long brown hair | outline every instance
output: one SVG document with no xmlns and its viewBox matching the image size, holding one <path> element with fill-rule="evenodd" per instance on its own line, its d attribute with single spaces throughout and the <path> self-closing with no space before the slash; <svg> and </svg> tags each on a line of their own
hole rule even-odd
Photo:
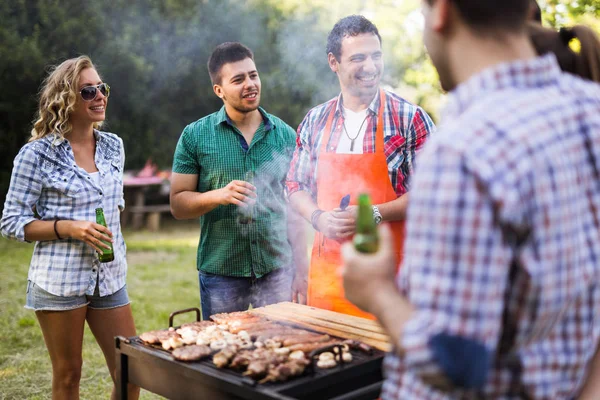
<svg viewBox="0 0 600 400">
<path fill-rule="evenodd" d="M 74 108 L 77 98 L 77 86 L 79 77 L 82 71 L 87 68 L 95 68 L 90 58 L 86 56 L 80 56 L 80 57 L 69 59 L 63 62 L 59 65 L 51 68 L 51 72 L 44 81 L 40 90 L 38 110 L 29 141 L 39 139 L 53 133 L 62 138 L 71 131 L 72 127 L 69 118 Z M 99 128 L 102 123 L 94 123 L 94 128 Z"/>
<path fill-rule="evenodd" d="M 577 25 L 570 28 L 562 28 L 558 31 L 551 29 L 545 28 L 536 23 L 530 23 L 528 26 L 529 35 L 538 54 L 541 55 L 551 52 L 555 54 L 562 70 L 596 82 L 600 82 L 600 40 L 594 31 L 588 27 L 583 25 Z M 570 47 L 570 43 L 574 38 L 580 41 L 579 51 L 575 51 Z"/>
</svg>

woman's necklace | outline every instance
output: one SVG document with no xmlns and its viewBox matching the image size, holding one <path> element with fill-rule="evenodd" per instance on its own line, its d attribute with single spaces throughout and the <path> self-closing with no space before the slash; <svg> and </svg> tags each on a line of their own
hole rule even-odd
<svg viewBox="0 0 600 400">
<path fill-rule="evenodd" d="M 363 120 L 354 138 L 350 137 L 350 135 L 349 135 L 345 125 L 345 121 L 344 120 L 343 127 L 344 131 L 346 135 L 351 142 L 350 147 L 350 152 L 353 152 L 354 150 L 354 145 L 355 141 L 360 134 L 362 130 L 364 124 L 368 116 L 368 113 Z"/>
</svg>

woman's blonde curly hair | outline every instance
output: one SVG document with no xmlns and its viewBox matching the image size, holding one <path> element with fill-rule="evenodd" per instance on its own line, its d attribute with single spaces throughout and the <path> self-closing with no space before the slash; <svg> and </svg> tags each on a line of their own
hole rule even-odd
<svg viewBox="0 0 600 400">
<path fill-rule="evenodd" d="M 63 138 L 73 129 L 69 119 L 76 103 L 78 92 L 77 88 L 78 80 L 82 70 L 89 68 L 95 68 L 90 58 L 86 55 L 66 60 L 59 65 L 52 68 L 50 73 L 44 81 L 40 92 L 39 107 L 29 141 L 33 141 L 44 137 L 50 134 L 55 134 Z M 101 122 L 94 123 L 94 128 L 97 129 L 101 126 Z"/>
</svg>

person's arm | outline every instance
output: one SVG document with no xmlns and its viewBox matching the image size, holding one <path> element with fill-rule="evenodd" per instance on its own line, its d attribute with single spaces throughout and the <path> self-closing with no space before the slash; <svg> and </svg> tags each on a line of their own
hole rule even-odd
<svg viewBox="0 0 600 400">
<path fill-rule="evenodd" d="M 292 300 L 297 303 L 302 304 L 306 304 L 307 297 L 308 277 L 308 266 L 309 268 L 308 255 L 307 236 L 306 223 L 299 214 L 298 214 L 290 207 L 288 207 L 287 217 L 287 228 L 288 240 L 292 248 L 294 271 L 294 278 L 292 286 Z"/>
<path fill-rule="evenodd" d="M 121 169 L 120 174 L 121 182 L 123 182 L 123 177 L 125 165 L 125 153 L 123 140 L 119 137 L 120 149 L 120 163 Z M 122 183 L 121 185 L 121 197 L 118 204 L 119 211 L 122 212 L 124 211 L 126 205 L 125 202 L 124 189 Z"/>
<path fill-rule="evenodd" d="M 581 392 L 579 396 L 578 395 L 578 400 L 595 400 L 600 399 L 600 347 L 596 352 L 594 358 L 592 359 L 590 368 L 585 382 Z"/>
<path fill-rule="evenodd" d="M 418 157 L 424 148 L 427 141 L 434 132 L 436 128 L 433 122 L 427 113 L 419 107 L 417 107 L 406 133 L 406 144 L 404 152 L 404 161 L 401 165 L 398 172 L 403 175 L 403 185 L 406 192 L 411 191 L 411 180 Z"/>
<path fill-rule="evenodd" d="M 24 228 L 25 240 L 30 241 L 45 241 L 63 239 L 75 239 L 86 243 L 96 251 L 102 253 L 104 249 L 110 249 L 110 246 L 102 242 L 112 242 L 112 233 L 108 228 L 94 222 L 90 221 L 60 220 L 56 221 L 42 221 L 36 220 L 27 224 Z"/>
<path fill-rule="evenodd" d="M 424 152 L 418 175 L 414 183 L 407 223 L 405 248 L 410 249 L 400 273 L 410 291 L 405 298 L 395 284 L 391 234 L 385 229 L 382 233 L 381 252 L 374 255 L 359 254 L 349 243 L 343 246 L 342 253 L 344 260 L 343 276 L 346 297 L 360 308 L 375 315 L 389 335 L 398 355 L 403 357 L 402 366 L 431 385 L 440 388 L 482 388 L 491 367 L 491 356 L 496 353 L 503 325 L 504 296 L 512 253 L 503 243 L 503 234 L 496 223 L 497 205 L 481 192 L 486 190 L 459 153 L 450 148 L 435 150 Z"/>
<path fill-rule="evenodd" d="M 101 240 L 112 242 L 110 230 L 104 226 L 88 221 L 73 221 L 69 220 L 51 221 L 40 221 L 35 215 L 34 208 L 42 192 L 43 187 L 41 173 L 38 167 L 40 163 L 35 151 L 29 147 L 24 147 L 15 158 L 13 170 L 0 225 L 0 229 L 5 237 L 22 241 L 46 241 L 71 238 L 85 242 L 97 251 L 101 252 L 100 248 L 111 248 Z"/>
<path fill-rule="evenodd" d="M 232 204 L 241 207 L 246 207 L 254 203 L 256 189 L 253 185 L 245 181 L 235 180 L 222 188 L 202 193 L 196 192 L 198 175 L 173 173 L 171 177 L 170 200 L 171 212 L 176 219 L 190 219 L 199 217 L 211 211 L 221 205 L 225 205 Z"/>
<path fill-rule="evenodd" d="M 211 211 L 221 205 L 233 204 L 242 207 L 246 207 L 254 202 L 256 188 L 251 184 L 245 181 L 235 180 L 229 183 L 225 187 L 204 192 L 197 192 L 199 175 L 202 171 L 198 161 L 198 156 L 196 152 L 198 147 L 197 138 L 193 129 L 188 126 L 184 130 L 179 140 L 175 151 L 173 165 L 170 188 L 170 206 L 172 215 L 177 219 L 190 219 L 199 217 Z"/>
</svg>

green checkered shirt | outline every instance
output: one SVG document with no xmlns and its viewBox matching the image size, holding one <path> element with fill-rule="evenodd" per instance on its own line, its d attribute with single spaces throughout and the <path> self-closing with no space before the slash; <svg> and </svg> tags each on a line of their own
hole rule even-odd
<svg viewBox="0 0 600 400">
<path fill-rule="evenodd" d="M 198 174 L 198 192 L 206 192 L 224 187 L 233 180 L 243 180 L 247 171 L 254 171 L 254 184 L 257 188 L 257 201 L 253 213 L 253 223 L 239 224 L 239 209 L 236 205 L 219 206 L 200 218 L 201 235 L 197 253 L 197 266 L 200 271 L 224 276 L 239 277 L 260 277 L 278 268 L 290 266 L 292 262 L 291 248 L 287 240 L 287 205 L 284 195 L 285 179 L 294 150 L 296 134 L 294 130 L 280 119 L 267 113 L 259 107 L 263 120 L 247 150 L 242 147 L 243 138 L 239 130 L 231 124 L 223 106 L 219 111 L 188 125 L 183 131 L 177 145 L 174 157 L 173 172 L 183 174 Z"/>
</svg>

